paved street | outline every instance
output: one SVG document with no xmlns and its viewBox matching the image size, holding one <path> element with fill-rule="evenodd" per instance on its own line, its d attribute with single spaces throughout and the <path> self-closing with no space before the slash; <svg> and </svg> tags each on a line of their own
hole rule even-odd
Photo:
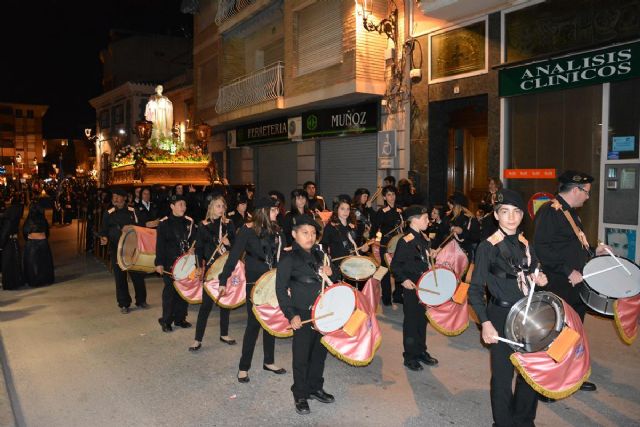
<svg viewBox="0 0 640 427">
<path fill-rule="evenodd" d="M 250 384 L 239 384 L 235 378 L 241 346 L 226 346 L 218 340 L 218 314 L 213 312 L 201 351 L 193 355 L 186 350 L 193 339 L 193 329 L 162 333 L 157 322 L 160 312 L 161 279 L 154 277 L 147 279 L 150 308 L 122 315 L 117 308 L 113 281 L 108 271 L 93 258 L 75 256 L 75 222 L 72 227 L 54 228 L 51 240 L 59 282 L 48 288 L 0 292 L 0 329 L 10 396 L 18 426 L 215 426 L 238 425 L 399 426 L 490 425 L 488 351 L 480 345 L 478 329 L 473 325 L 460 337 L 447 338 L 429 329 L 428 338 L 430 352 L 441 361 L 438 367 L 414 374 L 402 367 L 401 348 L 401 306 L 386 310 L 380 318 L 383 337 L 382 346 L 370 366 L 359 368 L 350 366 L 328 355 L 325 389 L 336 396 L 337 403 L 326 405 L 310 400 L 311 416 L 298 416 L 294 411 L 290 388 L 292 375 L 276 376 L 261 369 L 262 351 L 260 341 L 256 350 Z M 596 393 L 579 392 L 567 399 L 551 404 L 539 404 L 537 426 L 640 425 L 640 342 L 628 347 L 618 339 L 612 320 L 588 316 L 586 324 L 592 351 L 592 380 L 599 386 Z M 247 311 L 243 307 L 231 313 L 231 335 L 241 341 Z M 286 338 L 276 342 L 276 362 L 290 370 L 291 342 Z M 189 320 L 195 323 L 196 306 L 190 308 Z"/>
</svg>

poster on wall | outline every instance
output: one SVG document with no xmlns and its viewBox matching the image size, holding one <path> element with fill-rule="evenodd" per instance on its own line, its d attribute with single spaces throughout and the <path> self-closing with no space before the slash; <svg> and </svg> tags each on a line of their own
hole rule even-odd
<svg viewBox="0 0 640 427">
<path fill-rule="evenodd" d="M 612 228 L 606 227 L 605 232 L 606 239 L 605 243 L 609 245 L 617 256 L 623 257 L 633 261 L 636 261 L 636 241 L 637 237 L 636 230 L 632 229 Z"/>
</svg>

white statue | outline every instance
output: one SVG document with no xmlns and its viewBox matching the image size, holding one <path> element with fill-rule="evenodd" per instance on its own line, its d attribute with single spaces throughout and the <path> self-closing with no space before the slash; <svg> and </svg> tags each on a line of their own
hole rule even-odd
<svg viewBox="0 0 640 427">
<path fill-rule="evenodd" d="M 156 88 L 156 95 L 152 95 L 146 105 L 145 114 L 145 119 L 149 121 L 153 122 L 153 127 L 151 139 L 170 138 L 172 137 L 173 119 L 173 109 L 171 101 L 167 97 L 162 95 L 163 89 L 163 85 L 158 85 Z"/>
</svg>

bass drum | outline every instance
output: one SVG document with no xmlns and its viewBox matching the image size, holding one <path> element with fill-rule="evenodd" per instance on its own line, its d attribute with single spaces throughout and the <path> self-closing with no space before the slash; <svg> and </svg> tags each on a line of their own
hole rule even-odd
<svg viewBox="0 0 640 427">
<path fill-rule="evenodd" d="M 128 270 L 149 273 L 155 272 L 156 240 L 156 230 L 138 226 L 128 225 L 123 227 L 121 236 L 118 243 L 117 256 L 117 262 L 119 267 L 124 271 Z"/>
<path fill-rule="evenodd" d="M 565 313 L 562 299 L 551 292 L 534 292 L 526 321 L 523 324 L 524 314 L 528 298 L 524 297 L 514 304 L 509 311 L 505 324 L 505 338 L 525 345 L 521 347 L 510 344 L 514 351 L 529 353 L 546 350 L 561 333 L 565 324 Z"/>
</svg>

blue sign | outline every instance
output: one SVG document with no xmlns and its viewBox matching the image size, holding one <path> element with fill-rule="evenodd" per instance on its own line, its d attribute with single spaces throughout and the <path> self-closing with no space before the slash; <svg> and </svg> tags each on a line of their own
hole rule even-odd
<svg viewBox="0 0 640 427">
<path fill-rule="evenodd" d="M 619 152 L 631 151 L 631 152 L 635 150 L 635 136 L 624 136 L 622 137 L 613 137 L 612 146 L 612 150 Z"/>
</svg>

